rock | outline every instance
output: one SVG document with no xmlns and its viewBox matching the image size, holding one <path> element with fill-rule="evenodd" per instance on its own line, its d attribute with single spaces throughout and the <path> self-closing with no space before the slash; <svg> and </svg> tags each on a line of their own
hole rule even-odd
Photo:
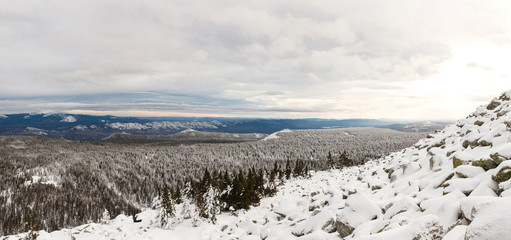
<svg viewBox="0 0 511 240">
<path fill-rule="evenodd" d="M 498 166 L 497 163 L 490 159 L 485 160 L 481 159 L 482 160 L 474 161 L 472 163 L 473 166 L 477 166 L 481 167 L 486 171 L 496 168 Z"/>
<path fill-rule="evenodd" d="M 511 177 L 511 167 L 507 166 L 501 168 L 496 175 L 492 176 L 492 179 L 497 182 L 499 183 L 504 182 L 510 179 Z"/>
<path fill-rule="evenodd" d="M 457 168 L 459 166 L 463 165 L 463 161 L 457 158 L 455 157 L 457 156 L 453 156 L 452 163 L 453 161 L 453 168 Z"/>
<path fill-rule="evenodd" d="M 494 99 L 489 103 L 491 104 L 488 104 L 486 109 L 489 110 L 493 110 L 497 108 L 497 107 L 501 105 L 501 103 L 495 99 Z"/>
<path fill-rule="evenodd" d="M 326 232 L 331 233 L 335 232 L 337 230 L 336 226 L 336 222 L 332 217 L 331 219 L 324 223 L 324 224 L 321 229 Z"/>
<path fill-rule="evenodd" d="M 344 238 L 350 235 L 354 230 L 354 228 L 348 225 L 337 219 L 335 223 L 335 227 L 337 232 L 339 233 L 342 238 Z"/>
</svg>

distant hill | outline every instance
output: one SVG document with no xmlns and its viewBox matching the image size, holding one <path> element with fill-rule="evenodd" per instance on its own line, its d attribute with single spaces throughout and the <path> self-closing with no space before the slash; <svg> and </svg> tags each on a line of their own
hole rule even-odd
<svg viewBox="0 0 511 240">
<path fill-rule="evenodd" d="M 251 133 L 240 134 L 232 133 L 209 132 L 205 132 L 188 129 L 175 134 L 163 135 L 139 135 L 122 132 L 123 133 L 115 133 L 102 141 L 107 142 L 126 144 L 153 144 L 176 145 L 182 145 L 202 143 L 235 143 L 260 140 L 267 136 L 267 134 Z"/>
<path fill-rule="evenodd" d="M 388 128 L 400 131 L 409 132 L 434 132 L 434 131 L 443 129 L 449 123 L 445 122 L 433 122 L 428 121 L 428 122 L 411 123 L 405 124 L 394 124 L 386 126 Z"/>
<path fill-rule="evenodd" d="M 103 116 L 79 115 L 61 113 L 51 114 L 34 114 L 23 113 L 19 114 L 0 115 L 0 135 L 14 135 L 41 136 L 61 138 L 76 140 L 99 140 L 104 139 L 116 133 L 127 133 L 141 135 L 163 135 L 174 134 L 189 129 L 206 132 L 243 133 L 255 133 L 270 134 L 285 129 L 314 129 L 360 127 L 379 127 L 390 128 L 402 131 L 429 132 L 443 127 L 444 123 L 432 123 L 428 126 L 412 123 L 405 124 L 389 121 L 370 119 L 345 119 L 341 120 L 331 119 L 244 119 L 222 118 L 146 118 Z"/>
</svg>

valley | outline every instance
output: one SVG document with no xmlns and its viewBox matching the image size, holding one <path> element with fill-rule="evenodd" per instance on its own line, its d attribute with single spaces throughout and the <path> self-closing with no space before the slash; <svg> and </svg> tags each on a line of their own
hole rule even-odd
<svg viewBox="0 0 511 240">
<path fill-rule="evenodd" d="M 329 167 L 327 161 L 329 152 L 336 160 L 344 151 L 356 165 L 411 145 L 421 138 L 425 137 L 427 133 L 409 133 L 377 128 L 346 128 L 340 129 L 306 130 L 288 130 L 277 132 L 271 135 L 252 134 L 205 133 L 191 130 L 168 136 L 141 136 L 122 134 L 100 141 L 79 141 L 51 138 L 23 136 L 0 136 L 0 182 L 0 208 L 3 213 L 1 217 L 3 235 L 26 231 L 25 223 L 30 216 L 34 228 L 51 231 L 65 227 L 71 227 L 90 221 L 99 221 L 106 209 L 112 217 L 122 213 L 130 215 L 151 206 L 158 193 L 164 185 L 183 188 L 189 178 L 200 179 L 206 169 L 224 171 L 234 174 L 239 170 L 245 172 L 254 167 L 269 172 L 276 164 L 284 169 L 287 160 L 291 160 L 291 167 L 295 167 L 296 160 L 301 160 L 309 170 L 323 170 Z M 221 142 L 226 141 L 231 143 L 202 143 L 207 140 Z"/>
</svg>

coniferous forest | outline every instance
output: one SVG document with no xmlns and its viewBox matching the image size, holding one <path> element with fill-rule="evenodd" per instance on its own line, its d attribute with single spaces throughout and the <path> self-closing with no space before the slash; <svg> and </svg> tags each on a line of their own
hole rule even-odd
<svg viewBox="0 0 511 240">
<path fill-rule="evenodd" d="M 276 138 L 258 141 L 227 143 L 210 143 L 173 145 L 112 142 L 104 141 L 88 142 L 49 138 L 13 136 L 0 137 L 0 236 L 31 230 L 43 229 L 49 231 L 90 222 L 98 222 L 105 218 L 114 217 L 122 213 L 129 215 L 135 214 L 145 207 L 155 206 L 155 201 L 163 207 L 162 221 L 174 215 L 174 205 L 184 202 L 194 205 L 200 218 L 214 222 L 217 214 L 223 211 L 235 211 L 257 205 L 262 197 L 271 196 L 285 180 L 294 177 L 307 177 L 309 171 L 348 166 L 366 161 L 411 145 L 424 136 L 424 133 L 405 133 L 387 129 L 365 128 L 306 130 L 278 133 Z"/>
</svg>

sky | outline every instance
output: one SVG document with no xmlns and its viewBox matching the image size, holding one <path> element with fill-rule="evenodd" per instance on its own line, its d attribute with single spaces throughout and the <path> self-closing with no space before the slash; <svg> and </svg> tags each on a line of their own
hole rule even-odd
<svg viewBox="0 0 511 240">
<path fill-rule="evenodd" d="M 266 118 L 365 118 L 411 120 L 453 120 L 467 116 L 478 106 L 487 103 L 502 92 L 511 88 L 511 0 L 482 1 L 478 0 L 390 0 L 382 1 L 356 0 L 311 1 L 251 0 L 149 0 L 145 1 L 101 0 L 68 1 L 64 0 L 0 0 L 0 113 L 41 112 L 64 112 L 80 114 L 131 116 L 261 117 Z"/>
</svg>

